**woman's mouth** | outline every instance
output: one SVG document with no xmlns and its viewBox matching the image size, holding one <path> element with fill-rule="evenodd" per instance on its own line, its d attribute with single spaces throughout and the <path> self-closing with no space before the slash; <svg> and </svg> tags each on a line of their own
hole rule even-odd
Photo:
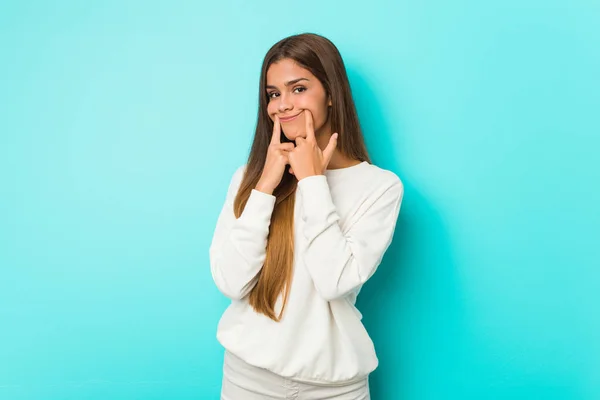
<svg viewBox="0 0 600 400">
<path fill-rule="evenodd" d="M 289 122 L 297 118 L 301 113 L 296 114 L 296 115 L 285 118 L 281 117 L 279 118 L 281 122 Z"/>
</svg>

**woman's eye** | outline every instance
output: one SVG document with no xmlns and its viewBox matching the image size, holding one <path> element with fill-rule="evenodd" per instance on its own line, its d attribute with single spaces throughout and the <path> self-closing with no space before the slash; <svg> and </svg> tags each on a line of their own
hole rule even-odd
<svg viewBox="0 0 600 400">
<path fill-rule="evenodd" d="M 297 87 L 292 90 L 296 93 L 301 93 L 307 90 L 306 89 L 305 87 Z M 268 99 L 272 99 L 280 95 L 276 92 L 269 92 L 271 93 L 267 93 L 267 95 Z"/>
</svg>

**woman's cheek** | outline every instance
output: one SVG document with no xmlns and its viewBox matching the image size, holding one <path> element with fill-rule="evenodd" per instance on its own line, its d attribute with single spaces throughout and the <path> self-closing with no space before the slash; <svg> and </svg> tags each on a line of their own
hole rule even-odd
<svg viewBox="0 0 600 400">
<path fill-rule="evenodd" d="M 274 121 L 275 117 L 275 114 L 277 114 L 277 108 L 274 106 L 269 105 L 267 108 L 267 112 L 270 118 Z"/>
<path fill-rule="evenodd" d="M 313 128 L 316 130 L 322 123 L 322 113 L 319 112 L 319 110 L 316 110 L 312 109 L 310 110 L 313 122 Z"/>
</svg>

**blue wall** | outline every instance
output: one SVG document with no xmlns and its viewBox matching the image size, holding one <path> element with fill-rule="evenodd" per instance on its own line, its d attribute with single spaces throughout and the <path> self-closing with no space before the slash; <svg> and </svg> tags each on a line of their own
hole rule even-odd
<svg viewBox="0 0 600 400">
<path fill-rule="evenodd" d="M 127 1 L 81 2 L 12 0 L 0 6 L 0 399 L 78 399 L 217 399 L 220 385 L 223 350 L 215 339 L 216 323 L 228 303 L 211 282 L 207 249 L 231 174 L 245 160 L 255 125 L 258 76 L 262 58 L 270 46 L 285 35 L 309 31 L 332 38 L 344 57 L 374 162 L 399 174 L 407 190 L 395 239 L 376 276 L 365 286 L 358 301 L 381 358 L 380 367 L 372 377 L 373 400 L 484 399 L 600 399 L 600 233 L 600 165 L 596 158 L 600 144 L 600 4 L 592 1 L 524 1 L 332 2 L 305 1 L 300 3 L 255 1 L 187 2 Z"/>
</svg>

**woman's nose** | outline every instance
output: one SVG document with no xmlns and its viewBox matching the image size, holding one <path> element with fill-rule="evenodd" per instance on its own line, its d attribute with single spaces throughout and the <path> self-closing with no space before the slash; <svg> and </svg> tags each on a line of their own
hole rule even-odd
<svg viewBox="0 0 600 400">
<path fill-rule="evenodd" d="M 292 108 L 292 104 L 289 101 L 286 95 L 281 95 L 280 98 L 279 105 L 278 103 L 278 108 L 279 112 L 283 112 Z"/>
</svg>

